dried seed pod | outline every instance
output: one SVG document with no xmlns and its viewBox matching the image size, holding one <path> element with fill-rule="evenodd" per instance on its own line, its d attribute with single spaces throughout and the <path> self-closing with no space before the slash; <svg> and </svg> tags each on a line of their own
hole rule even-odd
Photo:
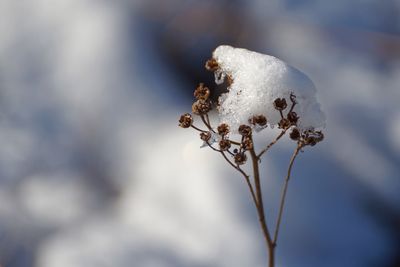
<svg viewBox="0 0 400 267">
<path fill-rule="evenodd" d="M 276 109 L 280 111 L 281 111 L 287 108 L 287 103 L 285 98 L 277 98 L 276 100 L 275 98 L 274 104 L 273 102 L 275 109 Z"/>
<path fill-rule="evenodd" d="M 208 87 L 204 86 L 204 84 L 202 83 L 200 83 L 194 92 L 194 95 L 197 100 L 206 100 L 208 99 L 210 95 L 210 91 Z"/>
<path fill-rule="evenodd" d="M 293 128 L 293 129 L 290 134 L 290 137 L 291 139 L 296 141 L 299 140 L 300 136 L 301 136 L 300 132 L 297 128 Z"/>
<path fill-rule="evenodd" d="M 244 137 L 244 139 L 241 145 L 243 146 L 241 147 L 245 150 L 251 150 L 253 147 L 253 143 L 251 139 L 251 138 L 246 137 L 245 139 Z"/>
<path fill-rule="evenodd" d="M 245 152 L 239 152 L 234 155 L 234 159 L 235 163 L 239 165 L 243 165 L 246 161 L 247 160 L 247 156 L 246 156 Z"/>
<path fill-rule="evenodd" d="M 263 115 L 256 115 L 249 119 L 249 123 L 253 125 L 266 126 L 267 122 L 267 118 Z"/>
<path fill-rule="evenodd" d="M 218 63 L 217 62 L 214 58 L 207 60 L 206 65 L 205 63 L 205 68 L 209 71 L 216 71 L 219 67 Z"/>
<path fill-rule="evenodd" d="M 197 115 L 203 115 L 207 113 L 211 110 L 211 102 L 207 100 L 204 100 L 200 99 L 193 103 L 192 108 L 192 112 Z"/>
<path fill-rule="evenodd" d="M 287 118 L 290 122 L 291 123 L 294 125 L 298 123 L 297 122 L 299 118 L 296 112 L 292 111 L 288 113 Z"/>
<path fill-rule="evenodd" d="M 220 150 L 224 151 L 228 150 L 231 146 L 231 144 L 230 140 L 226 139 L 223 139 L 219 141 L 219 144 Z"/>
<path fill-rule="evenodd" d="M 218 133 L 223 136 L 227 135 L 229 133 L 230 129 L 228 124 L 224 123 L 220 124 L 217 128 Z"/>
<path fill-rule="evenodd" d="M 289 120 L 285 118 L 282 118 L 278 124 L 278 128 L 283 129 L 288 129 L 286 128 L 290 127 L 291 124 Z"/>
<path fill-rule="evenodd" d="M 179 126 L 183 128 L 188 128 L 192 125 L 193 121 L 192 115 L 188 113 L 181 115 L 180 119 L 179 120 Z"/>
<path fill-rule="evenodd" d="M 315 146 L 317 142 L 314 136 L 309 136 L 305 138 L 304 141 L 304 142 L 306 145 Z"/>
<path fill-rule="evenodd" d="M 240 125 L 238 130 L 239 134 L 242 134 L 240 135 L 247 137 L 245 136 L 250 136 L 252 132 L 252 130 L 250 126 L 246 125 Z"/>
<path fill-rule="evenodd" d="M 206 142 L 208 142 L 211 138 L 212 134 L 209 132 L 201 132 L 200 135 L 200 139 Z"/>
</svg>

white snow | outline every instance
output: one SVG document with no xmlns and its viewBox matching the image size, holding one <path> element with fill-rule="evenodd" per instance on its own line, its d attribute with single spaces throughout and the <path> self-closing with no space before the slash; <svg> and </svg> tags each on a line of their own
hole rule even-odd
<svg viewBox="0 0 400 267">
<path fill-rule="evenodd" d="M 315 95 L 316 91 L 314 84 L 305 74 L 275 57 L 251 51 L 241 48 L 236 48 L 225 45 L 221 45 L 214 50 L 213 57 L 217 62 L 220 68 L 215 73 L 217 84 L 228 74 L 233 79 L 233 83 L 228 87 L 229 92 L 221 95 L 219 99 L 219 112 L 221 121 L 230 125 L 232 130 L 236 130 L 242 124 L 249 124 L 248 119 L 255 115 L 265 115 L 270 126 L 275 126 L 280 120 L 280 114 L 274 107 L 273 103 L 276 98 L 285 98 L 289 107 L 284 111 L 284 115 L 289 111 L 291 104 L 289 97 L 291 93 L 295 94 L 298 103 L 293 110 L 299 115 L 298 127 L 301 129 L 320 128 L 325 126 L 325 116 L 320 107 Z"/>
</svg>

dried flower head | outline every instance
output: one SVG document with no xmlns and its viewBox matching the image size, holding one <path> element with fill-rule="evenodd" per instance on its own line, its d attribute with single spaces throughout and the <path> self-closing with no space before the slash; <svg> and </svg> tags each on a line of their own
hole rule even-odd
<svg viewBox="0 0 400 267">
<path fill-rule="evenodd" d="M 291 125 L 290 121 L 286 118 L 282 118 L 278 124 L 278 128 L 282 129 L 286 129 L 290 127 Z"/>
<path fill-rule="evenodd" d="M 300 136 L 301 136 L 300 132 L 297 128 L 293 128 L 293 129 L 290 134 L 290 137 L 291 139 L 296 141 L 299 140 Z"/>
<path fill-rule="evenodd" d="M 229 149 L 231 146 L 231 141 L 227 139 L 223 139 L 219 141 L 219 146 L 221 151 L 225 151 Z"/>
<path fill-rule="evenodd" d="M 242 134 L 240 135 L 247 137 L 245 136 L 250 136 L 252 132 L 252 130 L 250 126 L 246 125 L 242 124 L 244 125 L 240 125 L 238 130 L 239 134 Z"/>
<path fill-rule="evenodd" d="M 266 126 L 267 122 L 267 118 L 263 115 L 256 115 L 249 119 L 249 123 L 253 125 Z"/>
<path fill-rule="evenodd" d="M 247 158 L 246 154 L 244 153 L 246 152 L 239 152 L 234 155 L 234 160 L 237 165 L 242 165 L 246 162 Z"/>
<path fill-rule="evenodd" d="M 286 109 L 287 107 L 287 103 L 285 98 L 277 98 L 276 100 L 275 98 L 274 104 L 273 102 L 275 109 L 282 111 Z"/>
<path fill-rule="evenodd" d="M 212 135 L 210 132 L 201 132 L 200 135 L 200 139 L 204 141 L 205 142 L 207 142 L 211 139 Z"/>
<path fill-rule="evenodd" d="M 206 65 L 205 63 L 205 68 L 210 71 L 216 71 L 219 67 L 218 63 L 217 62 L 214 58 L 207 60 Z"/>
<path fill-rule="evenodd" d="M 195 91 L 194 90 L 194 95 L 196 99 L 201 100 L 206 100 L 208 99 L 210 95 L 210 91 L 208 87 L 204 86 L 204 83 L 200 83 L 197 87 Z"/>
<path fill-rule="evenodd" d="M 192 114 L 186 113 L 182 115 L 181 116 L 179 120 L 179 126 L 183 128 L 188 128 L 192 125 L 193 121 L 193 119 L 191 115 Z"/>
<path fill-rule="evenodd" d="M 253 143 L 251 139 L 252 138 L 245 137 L 247 138 L 244 138 L 242 143 L 241 144 L 243 149 L 246 150 L 251 150 L 253 147 Z"/>
<path fill-rule="evenodd" d="M 312 129 L 304 132 L 302 136 L 303 142 L 304 145 L 308 145 L 313 146 L 320 142 L 324 139 L 324 136 L 322 132 L 320 131 L 316 131 Z"/>
<path fill-rule="evenodd" d="M 220 124 L 217 128 L 218 134 L 222 135 L 220 136 L 225 136 L 229 133 L 230 129 L 228 124 L 224 123 Z"/>
<path fill-rule="evenodd" d="M 211 110 L 211 102 L 207 100 L 204 100 L 200 99 L 193 103 L 192 108 L 192 112 L 197 115 L 203 115 L 207 113 Z"/>
</svg>

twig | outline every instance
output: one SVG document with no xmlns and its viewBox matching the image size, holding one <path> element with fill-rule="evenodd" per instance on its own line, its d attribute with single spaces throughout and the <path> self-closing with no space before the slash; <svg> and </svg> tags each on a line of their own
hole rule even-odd
<svg viewBox="0 0 400 267">
<path fill-rule="evenodd" d="M 249 188 L 250 192 L 252 196 L 253 201 L 255 204 L 258 211 L 258 204 L 259 206 L 257 199 L 252 185 L 249 178 L 249 175 L 248 175 L 238 166 L 231 162 L 224 152 L 222 151 L 220 151 L 220 152 L 226 161 L 235 169 L 241 173 L 244 177 Z"/>
<path fill-rule="evenodd" d="M 288 169 L 284 184 L 282 190 L 280 204 L 278 216 L 277 218 L 273 241 L 272 243 L 274 247 L 277 245 L 277 240 L 279 232 L 282 217 L 285 201 L 288 185 L 289 179 L 290 181 L 291 170 L 296 157 L 304 145 L 300 143 L 299 143 L 294 152 L 291 158 Z"/>
<path fill-rule="evenodd" d="M 287 129 L 284 129 L 271 143 L 256 156 L 258 160 L 260 159 L 262 155 L 266 152 L 278 141 L 279 141 L 280 138 L 286 133 Z"/>
<path fill-rule="evenodd" d="M 191 127 L 198 131 L 206 133 L 204 132 L 208 132 L 205 130 L 203 130 L 197 127 L 192 124 Z"/>
<path fill-rule="evenodd" d="M 260 180 L 259 167 L 259 159 L 256 154 L 254 150 L 254 148 L 253 147 L 250 151 L 252 161 L 254 177 L 255 186 L 256 190 L 256 194 L 258 202 L 258 206 L 257 209 L 260 225 L 262 229 L 268 250 L 269 254 L 269 267 L 273 267 L 274 265 L 274 249 L 273 244 L 270 233 L 268 229 L 265 217 L 264 209 L 263 204 L 261 184 Z M 253 142 L 252 137 L 250 137 L 252 142 Z"/>
</svg>

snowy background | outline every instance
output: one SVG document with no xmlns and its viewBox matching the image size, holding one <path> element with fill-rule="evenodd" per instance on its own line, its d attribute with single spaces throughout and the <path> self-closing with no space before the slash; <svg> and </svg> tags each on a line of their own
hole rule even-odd
<svg viewBox="0 0 400 267">
<path fill-rule="evenodd" d="M 313 79 L 318 89 L 318 97 L 327 116 L 326 141 L 301 155 L 295 165 L 278 247 L 278 267 L 400 267 L 400 2 L 396 0 L 356 0 L 320 1 L 304 0 L 204 1 L 150 0 L 146 1 L 56 0 L 0 0 L 0 266 L 5 267 L 205 267 L 262 267 L 267 263 L 256 215 L 243 180 L 213 152 L 199 147 L 201 143 L 195 132 L 177 128 L 178 115 L 190 110 L 193 90 L 199 81 L 212 85 L 213 76 L 202 68 L 215 46 L 227 44 L 273 55 L 300 69 Z M 275 218 L 277 198 L 293 144 L 285 139 L 263 160 L 264 188 L 270 222 Z"/>
</svg>

